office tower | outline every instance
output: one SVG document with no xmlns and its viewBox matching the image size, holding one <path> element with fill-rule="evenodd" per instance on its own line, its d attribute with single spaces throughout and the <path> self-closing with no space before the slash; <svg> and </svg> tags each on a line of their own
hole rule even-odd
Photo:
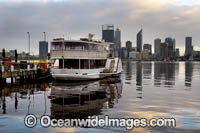
<svg viewBox="0 0 200 133">
<path fill-rule="evenodd" d="M 154 40 L 154 54 L 157 56 L 155 57 L 160 57 L 161 55 L 161 39 L 158 38 Z"/>
<path fill-rule="evenodd" d="M 185 40 L 185 56 L 191 56 L 193 51 L 192 42 L 192 37 L 186 37 Z"/>
<path fill-rule="evenodd" d="M 179 49 L 177 47 L 176 51 L 176 55 L 175 53 L 176 57 L 177 57 L 181 56 L 180 55 Z"/>
<path fill-rule="evenodd" d="M 170 58 L 174 58 L 175 56 L 175 39 L 174 38 L 172 39 L 171 37 L 167 37 L 165 40 L 165 43 L 168 44 L 168 54 Z"/>
<path fill-rule="evenodd" d="M 165 40 L 165 43 L 169 44 L 167 45 L 169 46 L 173 46 L 174 44 L 173 39 L 171 37 L 167 37 Z"/>
<path fill-rule="evenodd" d="M 126 45 L 127 53 L 128 58 L 129 58 L 129 54 L 132 49 L 132 42 L 130 41 L 126 41 Z"/>
<path fill-rule="evenodd" d="M 162 60 L 167 58 L 168 56 L 168 44 L 164 42 L 165 43 L 161 43 L 161 58 Z"/>
<path fill-rule="evenodd" d="M 126 49 L 130 51 L 132 48 L 132 42 L 130 41 L 126 41 Z"/>
<path fill-rule="evenodd" d="M 137 52 L 141 52 L 142 50 L 142 30 L 143 32 L 142 28 L 137 34 L 137 40 L 136 38 L 137 42 Z"/>
<path fill-rule="evenodd" d="M 102 28 L 102 40 L 104 40 L 106 42 L 114 43 L 114 25 L 103 25 Z"/>
<path fill-rule="evenodd" d="M 149 50 L 150 53 L 152 53 L 152 45 L 150 44 L 144 44 L 143 47 L 143 51 L 145 49 Z"/>
<path fill-rule="evenodd" d="M 118 27 L 117 30 L 115 32 L 115 47 L 117 48 L 121 48 L 121 32 Z"/>
<path fill-rule="evenodd" d="M 48 54 L 48 42 L 46 41 L 40 41 L 39 44 L 39 55 L 40 59 L 46 59 Z"/>
</svg>

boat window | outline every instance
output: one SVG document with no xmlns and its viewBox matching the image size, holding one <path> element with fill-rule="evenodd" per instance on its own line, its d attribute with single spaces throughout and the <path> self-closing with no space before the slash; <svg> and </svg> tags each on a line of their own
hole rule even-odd
<svg viewBox="0 0 200 133">
<path fill-rule="evenodd" d="M 90 48 L 90 50 L 97 50 L 97 45 L 95 44 L 89 44 Z"/>
<path fill-rule="evenodd" d="M 52 50 L 62 50 L 62 42 L 52 42 L 51 47 Z"/>
<path fill-rule="evenodd" d="M 105 67 L 106 61 L 107 60 L 90 60 L 90 69 L 103 68 Z"/>
<path fill-rule="evenodd" d="M 63 59 L 61 59 L 59 60 L 59 67 L 60 69 L 63 69 L 63 67 L 64 67 L 64 69 L 79 69 L 79 60 L 78 59 L 64 59 L 64 61 L 63 61 Z M 64 66 L 63 66 L 63 62 L 64 62 Z"/>
<path fill-rule="evenodd" d="M 80 65 L 81 69 L 89 69 L 89 61 L 86 59 L 81 59 L 80 61 Z"/>
</svg>

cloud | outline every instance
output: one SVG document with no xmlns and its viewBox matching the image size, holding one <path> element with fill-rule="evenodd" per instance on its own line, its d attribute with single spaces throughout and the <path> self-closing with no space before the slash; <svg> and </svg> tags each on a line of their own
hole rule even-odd
<svg viewBox="0 0 200 133">
<path fill-rule="evenodd" d="M 138 0 L 94 0 L 85 0 L 84 2 L 81 0 L 43 0 L 42 2 L 29 0 L 28 2 L 21 0 L 12 0 L 12 2 L 5 2 L 0 1 L 0 40 L 1 38 L 0 47 L 1 48 L 13 49 L 13 47 L 19 48 L 20 51 L 27 51 L 28 47 L 27 40 L 27 31 L 29 31 L 31 35 L 31 49 L 37 53 L 38 53 L 38 41 L 43 39 L 42 32 L 46 31 L 49 40 L 54 37 L 65 34 L 65 37 L 77 39 L 80 37 L 86 37 L 88 33 L 94 33 L 97 39 L 101 38 L 101 24 L 115 24 L 115 27 L 119 27 L 122 32 L 122 41 L 124 45 L 126 40 L 131 40 L 135 46 L 136 42 L 136 35 L 142 26 L 144 33 L 144 43 L 149 43 L 153 44 L 155 38 L 161 38 L 163 41 L 165 37 L 171 36 L 176 38 L 177 46 L 181 48 L 183 54 L 184 50 L 184 41 L 185 36 L 193 36 L 193 43 L 197 46 L 200 44 L 198 36 L 200 33 L 200 16 L 198 12 L 200 12 L 200 5 L 181 5 L 176 3 L 180 0 L 173 0 L 169 2 L 168 0 L 148 0 L 144 1 Z"/>
</svg>

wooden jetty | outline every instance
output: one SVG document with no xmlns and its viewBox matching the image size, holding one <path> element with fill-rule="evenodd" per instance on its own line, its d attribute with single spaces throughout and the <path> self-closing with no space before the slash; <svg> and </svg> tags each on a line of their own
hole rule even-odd
<svg viewBox="0 0 200 133">
<path fill-rule="evenodd" d="M 13 82 L 19 80 L 20 82 L 21 83 L 22 83 L 28 80 L 39 79 L 46 77 L 50 75 L 50 63 L 39 62 L 37 63 L 30 63 L 22 62 L 18 63 L 6 62 L 1 62 L 0 65 L 0 85 L 4 85 L 6 84 L 6 80 L 7 78 L 11 78 L 11 84 L 15 83 Z"/>
</svg>

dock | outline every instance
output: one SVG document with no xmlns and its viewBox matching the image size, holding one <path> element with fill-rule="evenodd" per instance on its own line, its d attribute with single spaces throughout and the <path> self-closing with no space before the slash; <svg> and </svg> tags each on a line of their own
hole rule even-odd
<svg viewBox="0 0 200 133">
<path fill-rule="evenodd" d="M 50 64 L 48 63 L 44 63 L 40 62 L 34 63 L 21 62 L 19 63 L 5 62 L 1 62 L 0 65 L 0 86 L 3 86 L 7 84 L 6 81 L 6 79 L 10 78 L 11 80 L 11 84 L 18 82 L 23 83 L 27 81 L 40 79 L 43 78 L 50 76 Z"/>
</svg>

